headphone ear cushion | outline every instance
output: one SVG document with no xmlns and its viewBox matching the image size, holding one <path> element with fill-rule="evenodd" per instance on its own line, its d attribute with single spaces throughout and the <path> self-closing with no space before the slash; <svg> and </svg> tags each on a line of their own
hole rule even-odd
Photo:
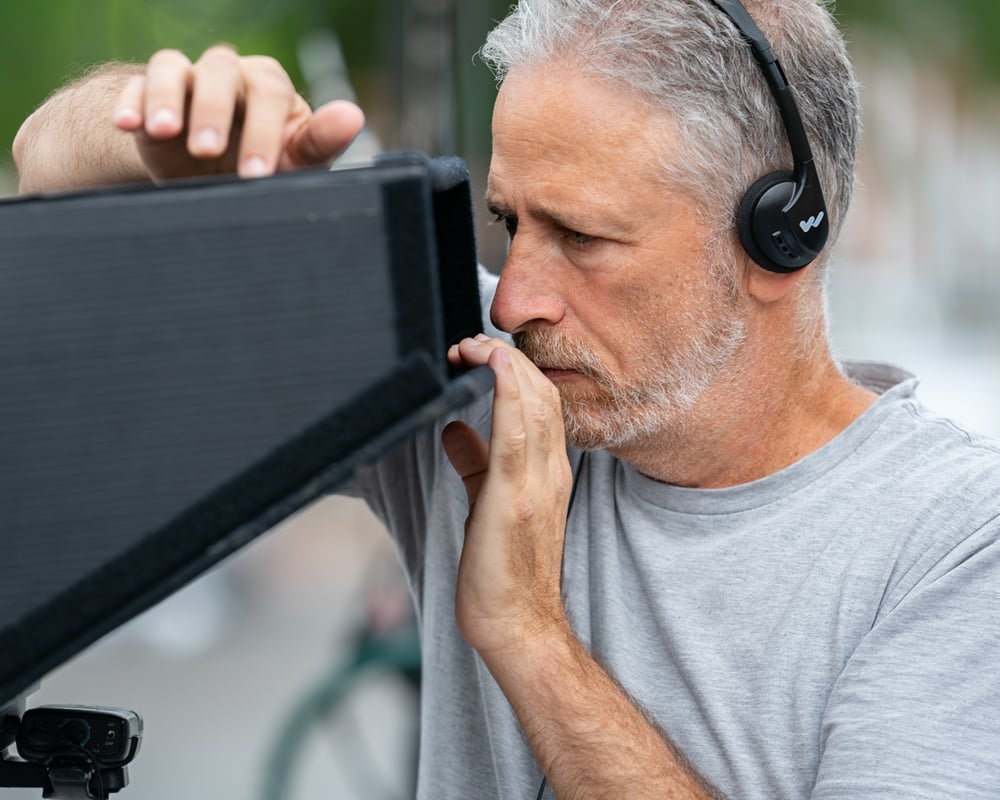
<svg viewBox="0 0 1000 800">
<path fill-rule="evenodd" d="M 766 254 L 758 243 L 761 237 L 768 237 L 775 221 L 774 208 L 780 211 L 784 203 L 774 203 L 774 195 L 784 196 L 785 201 L 791 198 L 795 185 L 794 173 L 790 171 L 776 171 L 761 177 L 751 185 L 744 195 L 737 210 L 736 225 L 741 244 L 752 260 L 760 266 L 770 271 L 786 273 L 797 268 L 788 264 L 782 264 Z M 761 202 L 765 195 L 769 197 L 762 208 Z M 787 192 L 783 192 L 781 188 L 782 184 L 787 184 Z"/>
</svg>

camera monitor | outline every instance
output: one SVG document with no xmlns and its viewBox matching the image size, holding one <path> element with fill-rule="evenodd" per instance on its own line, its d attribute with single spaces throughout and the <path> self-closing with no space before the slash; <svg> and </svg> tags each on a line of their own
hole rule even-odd
<svg viewBox="0 0 1000 800">
<path fill-rule="evenodd" d="M 12 199 L 0 203 L 0 705 L 18 697 L 64 660 L 186 583 L 314 498 L 344 482 L 358 465 L 383 453 L 429 421 L 489 389 L 488 369 L 451 375 L 445 357 L 447 344 L 478 331 L 481 324 L 468 176 L 462 163 L 398 154 L 363 167 L 290 173 L 252 181 L 224 179 Z"/>
</svg>

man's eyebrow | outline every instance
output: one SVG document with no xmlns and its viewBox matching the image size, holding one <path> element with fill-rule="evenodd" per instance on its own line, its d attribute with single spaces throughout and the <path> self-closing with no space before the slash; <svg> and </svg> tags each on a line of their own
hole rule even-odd
<svg viewBox="0 0 1000 800">
<path fill-rule="evenodd" d="M 568 223 L 556 212 L 543 208 L 536 208 L 529 211 L 529 216 L 533 218 L 542 220 L 557 228 L 565 230 L 575 230 L 574 226 Z M 486 198 L 487 208 L 490 213 L 505 218 L 516 219 L 517 215 L 502 201 L 498 199 Z"/>
<path fill-rule="evenodd" d="M 510 208 L 499 199 L 487 197 L 486 200 L 486 205 L 489 212 L 498 216 L 506 217 L 510 217 L 514 216 Z"/>
<path fill-rule="evenodd" d="M 572 232 L 587 232 L 601 237 L 631 242 L 635 234 L 634 227 L 625 221 L 602 217 L 598 220 L 587 218 L 573 220 L 550 208 L 536 206 L 523 211 L 523 217 L 541 221 L 557 230 Z M 490 213 L 502 219 L 517 221 L 520 217 L 500 197 L 487 195 L 485 199 L 487 208 Z"/>
</svg>

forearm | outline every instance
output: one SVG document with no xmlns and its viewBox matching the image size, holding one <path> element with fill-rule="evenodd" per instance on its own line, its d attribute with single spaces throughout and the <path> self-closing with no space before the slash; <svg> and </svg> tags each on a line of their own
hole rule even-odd
<svg viewBox="0 0 1000 800">
<path fill-rule="evenodd" d="M 12 151 L 19 176 L 20 193 L 66 190 L 103 185 L 150 180 L 148 171 L 139 156 L 134 137 L 114 127 L 112 116 L 116 101 L 129 78 L 142 72 L 142 65 L 115 63 L 101 66 L 52 95 L 23 123 L 14 140 Z"/>
<path fill-rule="evenodd" d="M 561 800 L 574 800 L 628 797 L 632 800 L 723 800 L 724 796 L 699 776 L 680 750 L 646 717 L 622 689 L 584 649 L 566 627 L 552 634 L 523 639 L 515 652 L 486 662 L 510 701 L 554 793 Z"/>
<path fill-rule="evenodd" d="M 456 589 L 456 622 L 467 642 L 478 652 L 510 703 L 558 800 L 619 800 L 711 800 L 721 798 L 687 764 L 685 758 L 580 644 L 567 621 L 560 592 L 564 537 L 573 477 L 566 453 L 561 405 L 557 389 L 521 352 L 498 340 L 480 336 L 464 340 L 449 350 L 449 358 L 455 365 L 492 367 L 496 378 L 490 444 L 464 423 L 454 421 L 443 430 L 442 445 L 466 488 L 470 507 Z"/>
</svg>

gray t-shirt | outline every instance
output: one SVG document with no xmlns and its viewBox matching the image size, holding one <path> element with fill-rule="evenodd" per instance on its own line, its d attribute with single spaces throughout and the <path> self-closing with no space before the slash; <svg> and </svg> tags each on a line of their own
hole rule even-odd
<svg viewBox="0 0 1000 800">
<path fill-rule="evenodd" d="M 719 490 L 684 489 L 659 483 L 603 452 L 571 453 L 577 485 L 567 528 L 563 575 L 564 602 L 575 631 L 592 653 L 674 740 L 703 774 L 733 799 L 999 798 L 1000 788 L 1000 447 L 930 415 L 914 397 L 915 380 L 889 367 L 854 367 L 854 378 L 884 394 L 866 413 L 831 443 L 781 472 L 750 484 Z M 424 662 L 419 799 L 534 800 L 541 774 L 502 693 L 454 625 L 454 584 L 466 512 L 465 492 L 438 445 L 442 423 L 360 474 L 351 491 L 364 496 L 398 541 L 420 610 Z M 485 432 L 489 423 L 488 397 L 462 414 Z M 760 436 L 774 435 L 762 419 Z"/>
</svg>

